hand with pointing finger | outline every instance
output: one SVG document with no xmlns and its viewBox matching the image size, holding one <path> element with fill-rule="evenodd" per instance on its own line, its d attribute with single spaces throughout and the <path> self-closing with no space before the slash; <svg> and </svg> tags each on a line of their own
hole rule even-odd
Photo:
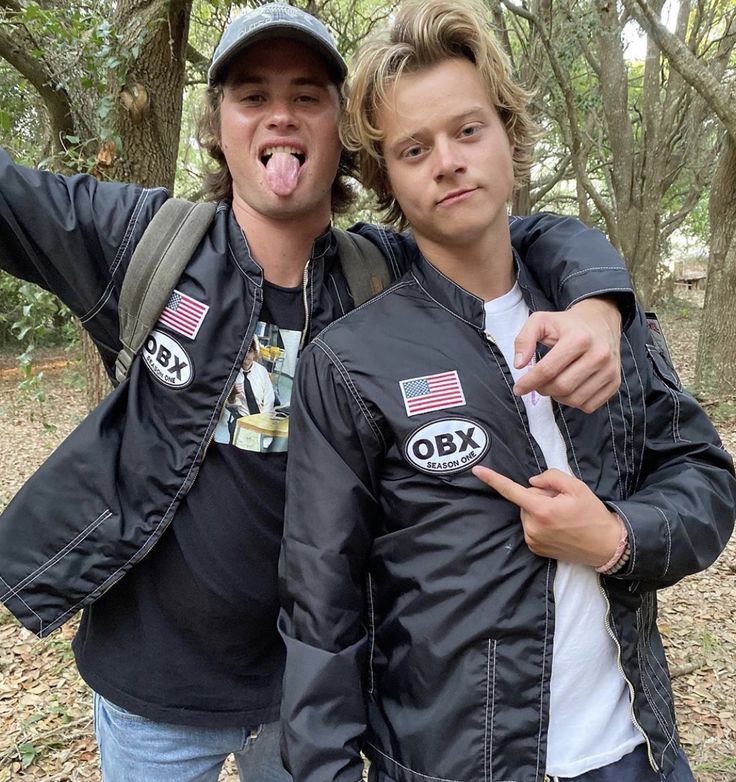
<svg viewBox="0 0 736 782">
<path fill-rule="evenodd" d="M 539 342 L 553 348 L 515 384 L 514 391 L 519 397 L 534 390 L 559 402 L 591 413 L 605 403 L 616 391 L 620 384 L 620 355 L 621 315 L 615 304 L 603 299 L 586 299 L 564 312 L 537 312 L 532 314 L 515 340 L 515 367 L 525 367 L 534 356 Z"/>
<path fill-rule="evenodd" d="M 584 564 L 596 568 L 608 562 L 619 544 L 621 524 L 617 516 L 607 508 L 583 482 L 573 476 L 555 469 L 550 469 L 529 479 L 530 487 L 525 487 L 487 467 L 478 466 L 471 468 L 474 475 L 519 508 L 526 543 L 532 552 L 538 555 L 572 563 Z"/>
</svg>

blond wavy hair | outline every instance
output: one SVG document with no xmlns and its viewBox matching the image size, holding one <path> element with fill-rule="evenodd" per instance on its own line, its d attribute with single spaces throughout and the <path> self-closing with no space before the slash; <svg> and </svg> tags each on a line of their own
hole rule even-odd
<svg viewBox="0 0 736 782">
<path fill-rule="evenodd" d="M 474 0 L 405 0 L 392 23 L 365 42 L 354 56 L 348 85 L 346 109 L 341 127 L 341 137 L 345 148 L 357 154 L 361 183 L 373 190 L 388 222 L 406 226 L 405 217 L 391 190 L 382 151 L 383 134 L 376 124 L 377 111 L 388 102 L 388 89 L 404 73 L 413 73 L 453 58 L 465 58 L 476 66 L 487 89 L 489 99 L 501 118 L 512 146 L 515 183 L 520 184 L 530 171 L 534 146 L 540 131 L 527 110 L 532 95 L 512 80 L 510 62 L 490 31 L 492 23 L 485 7 Z"/>
</svg>

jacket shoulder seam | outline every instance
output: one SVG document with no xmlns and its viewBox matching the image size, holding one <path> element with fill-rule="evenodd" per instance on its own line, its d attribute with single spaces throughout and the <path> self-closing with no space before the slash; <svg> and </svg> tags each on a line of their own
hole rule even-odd
<svg viewBox="0 0 736 782">
<path fill-rule="evenodd" d="M 358 392 L 349 373 L 331 347 L 318 337 L 314 340 L 313 344 L 322 351 L 344 380 L 350 393 L 376 438 L 382 445 L 385 449 L 386 444 L 385 440 L 376 422 L 364 401 Z"/>
<path fill-rule="evenodd" d="M 80 323 L 84 324 L 96 316 L 109 299 L 114 289 L 114 277 L 130 244 L 131 239 L 143 209 L 143 207 L 149 196 L 154 191 L 150 189 L 143 189 L 139 197 L 127 226 L 125 234 L 111 266 L 109 270 L 109 280 L 106 287 L 95 304 L 80 319 Z"/>
<path fill-rule="evenodd" d="M 376 303 L 380 300 L 404 287 L 410 286 L 414 284 L 414 280 L 404 280 L 393 284 L 390 287 L 351 310 L 329 324 L 323 329 L 319 336 L 321 337 L 328 333 L 331 329 L 353 313 L 357 312 Z"/>
</svg>

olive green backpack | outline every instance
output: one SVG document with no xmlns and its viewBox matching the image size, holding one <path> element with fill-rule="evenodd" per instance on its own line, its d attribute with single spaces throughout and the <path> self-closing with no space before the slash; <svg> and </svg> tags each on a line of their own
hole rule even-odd
<svg viewBox="0 0 736 782">
<path fill-rule="evenodd" d="M 209 229 L 217 206 L 213 203 L 195 203 L 180 199 L 171 198 L 165 202 L 148 225 L 133 254 L 123 282 L 118 306 L 119 314 L 121 349 L 116 359 L 115 374 L 118 384 L 126 378 L 133 360 L 156 323 L 176 284 L 197 247 Z M 338 244 L 338 256 L 356 308 L 390 284 L 391 278 L 385 258 L 375 245 L 364 237 L 334 228 Z"/>
</svg>

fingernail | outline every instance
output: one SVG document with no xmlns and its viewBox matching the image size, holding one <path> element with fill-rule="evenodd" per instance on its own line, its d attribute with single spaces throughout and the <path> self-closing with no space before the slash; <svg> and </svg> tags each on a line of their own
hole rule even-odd
<svg viewBox="0 0 736 782">
<path fill-rule="evenodd" d="M 522 368 L 523 364 L 523 354 L 519 352 L 516 352 L 514 358 L 514 364 L 516 368 Z"/>
</svg>

